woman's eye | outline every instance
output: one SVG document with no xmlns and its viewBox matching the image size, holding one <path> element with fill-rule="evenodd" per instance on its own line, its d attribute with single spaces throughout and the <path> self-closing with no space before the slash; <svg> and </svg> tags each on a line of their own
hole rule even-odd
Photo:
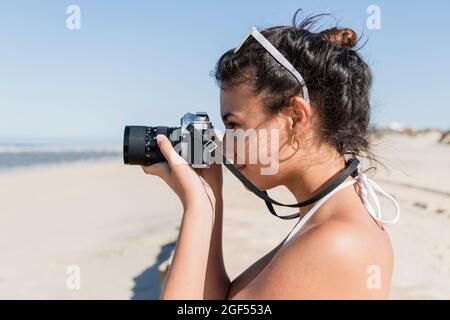
<svg viewBox="0 0 450 320">
<path fill-rule="evenodd" d="M 237 124 L 230 122 L 225 125 L 226 129 L 233 129 L 237 126 L 235 125 Z"/>
</svg>

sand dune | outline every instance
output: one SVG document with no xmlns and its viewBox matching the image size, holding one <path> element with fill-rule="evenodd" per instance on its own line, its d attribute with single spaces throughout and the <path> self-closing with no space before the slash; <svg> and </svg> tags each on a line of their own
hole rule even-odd
<svg viewBox="0 0 450 320">
<path fill-rule="evenodd" d="M 120 159 L 103 160 L 35 168 L 23 169 L 0 173 L 0 298 L 75 299 L 156 299 L 159 293 L 159 280 L 158 265 L 167 258 L 173 246 L 181 216 L 181 208 L 176 198 L 159 179 L 142 174 L 139 168 L 123 166 Z M 377 140 L 377 152 L 390 170 L 379 170 L 375 178 L 385 189 L 397 197 L 402 207 L 402 216 L 399 224 L 388 229 L 392 237 L 396 258 L 396 264 L 391 297 L 400 299 L 423 298 L 450 298 L 450 166 L 450 147 L 399 136 Z M 263 203 L 247 192 L 230 174 L 225 173 L 225 188 L 224 251 L 227 269 L 232 278 L 284 238 L 295 223 L 277 220 L 267 212 Z M 81 290 L 69 290 L 66 283 L 68 279 L 67 268 L 70 264 L 81 267 Z M 278 189 L 273 195 L 284 200 L 290 197 Z M 385 210 L 389 212 L 390 204 L 385 202 Z"/>
</svg>

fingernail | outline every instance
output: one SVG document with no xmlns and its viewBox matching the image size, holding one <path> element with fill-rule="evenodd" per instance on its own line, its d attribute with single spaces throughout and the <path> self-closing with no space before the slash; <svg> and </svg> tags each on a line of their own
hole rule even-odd
<svg viewBox="0 0 450 320">
<path fill-rule="evenodd" d="M 157 142 L 161 142 L 164 138 L 165 137 L 161 134 L 158 134 L 156 137 Z"/>
</svg>

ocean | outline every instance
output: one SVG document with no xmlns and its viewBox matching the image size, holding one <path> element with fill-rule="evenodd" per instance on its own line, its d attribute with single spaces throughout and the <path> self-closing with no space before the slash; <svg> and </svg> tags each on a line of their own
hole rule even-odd
<svg viewBox="0 0 450 320">
<path fill-rule="evenodd" d="M 0 171 L 25 167 L 48 165 L 74 162 L 81 161 L 87 161 L 105 158 L 118 158 L 122 156 L 122 149 L 118 147 L 91 147 L 69 146 L 29 145 L 0 145 Z"/>
</svg>

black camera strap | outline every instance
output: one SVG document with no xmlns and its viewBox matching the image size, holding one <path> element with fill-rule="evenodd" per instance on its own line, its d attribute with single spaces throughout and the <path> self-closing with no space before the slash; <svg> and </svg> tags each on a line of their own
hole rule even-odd
<svg viewBox="0 0 450 320">
<path fill-rule="evenodd" d="M 284 220 L 292 220 L 300 217 L 300 212 L 292 215 L 281 216 L 276 213 L 273 205 L 294 208 L 300 208 L 308 206 L 320 200 L 326 196 L 346 180 L 350 176 L 356 177 L 358 174 L 358 167 L 360 162 L 357 158 L 353 158 L 347 162 L 346 168 L 342 174 L 327 186 L 324 189 L 305 201 L 295 204 L 283 204 L 271 198 L 266 191 L 261 191 L 240 172 L 233 164 L 229 162 L 227 158 L 223 155 L 223 164 L 233 175 L 243 183 L 245 187 L 257 196 L 265 201 L 267 207 L 272 215 Z"/>
</svg>

